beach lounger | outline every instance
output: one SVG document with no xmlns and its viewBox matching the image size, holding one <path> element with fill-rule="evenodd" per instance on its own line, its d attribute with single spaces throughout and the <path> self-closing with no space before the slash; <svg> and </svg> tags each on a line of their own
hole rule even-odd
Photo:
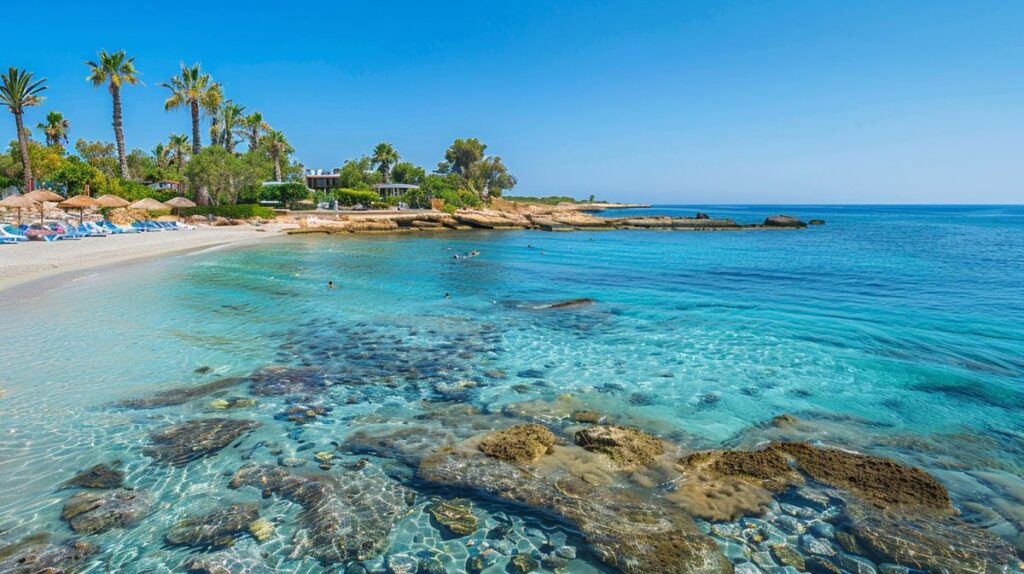
<svg viewBox="0 0 1024 574">
<path fill-rule="evenodd" d="M 96 222 L 96 225 L 108 230 L 114 234 L 122 234 L 139 233 L 139 230 L 130 226 L 119 226 L 107 220 L 103 220 Z"/>
<path fill-rule="evenodd" d="M 85 236 L 80 233 L 72 226 L 58 222 L 49 224 L 48 228 L 58 233 L 58 239 L 65 240 L 78 240 Z"/>
<path fill-rule="evenodd" d="M 105 230 L 94 225 L 90 222 L 86 222 L 79 225 L 77 229 L 78 231 L 88 237 L 105 237 L 110 234 Z"/>
<path fill-rule="evenodd" d="M 0 238 L 7 242 L 11 242 L 12 243 L 28 241 L 28 237 L 23 234 L 20 230 L 10 225 L 0 226 Z"/>
</svg>

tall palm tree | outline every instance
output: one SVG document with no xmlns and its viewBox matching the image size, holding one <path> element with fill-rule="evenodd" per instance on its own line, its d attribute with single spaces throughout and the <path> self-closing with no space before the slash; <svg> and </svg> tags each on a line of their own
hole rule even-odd
<svg viewBox="0 0 1024 574">
<path fill-rule="evenodd" d="M 234 152 L 234 147 L 239 142 L 235 138 L 244 117 L 245 107 L 230 100 L 226 100 L 219 108 L 212 119 L 211 128 L 211 140 L 213 144 L 220 145 L 230 152 Z"/>
<path fill-rule="evenodd" d="M 113 126 L 118 154 L 121 179 L 130 179 L 125 147 L 122 120 L 122 108 L 120 92 L 122 85 L 135 85 L 141 82 L 138 77 L 139 73 L 134 64 L 134 57 L 128 57 L 124 50 L 110 53 L 102 49 L 98 54 L 99 62 L 86 61 L 85 65 L 89 67 L 90 73 L 87 79 L 96 88 L 106 83 L 113 102 Z"/>
<path fill-rule="evenodd" d="M 261 142 L 266 148 L 274 163 L 274 173 L 275 181 L 282 181 L 282 177 L 281 160 L 294 150 L 287 141 L 283 133 L 277 130 L 271 130 L 262 138 Z"/>
<path fill-rule="evenodd" d="M 158 143 L 151 152 L 156 162 L 158 168 L 167 168 L 169 160 L 168 148 L 162 143 Z"/>
<path fill-rule="evenodd" d="M 45 122 L 41 122 L 37 124 L 37 129 L 42 130 L 45 135 L 46 141 L 46 145 L 50 147 L 58 148 L 63 152 L 64 146 L 69 140 L 68 132 L 71 124 L 60 112 L 53 111 L 48 113 Z"/>
<path fill-rule="evenodd" d="M 270 130 L 270 127 L 264 120 L 261 113 L 254 112 L 241 119 L 240 126 L 237 133 L 246 139 L 250 150 L 254 150 L 258 147 L 260 138 L 263 132 Z"/>
<path fill-rule="evenodd" d="M 165 109 L 169 110 L 181 107 L 188 106 L 190 110 L 192 119 L 192 147 L 193 155 L 198 154 L 202 147 L 200 129 L 200 112 L 210 115 L 215 114 L 223 99 L 222 86 L 218 83 L 214 82 L 208 73 L 203 73 L 198 62 L 190 67 L 181 62 L 181 70 L 179 75 L 171 78 L 169 83 L 162 83 L 161 86 L 171 90 L 171 95 L 165 102 Z"/>
<path fill-rule="evenodd" d="M 371 160 L 373 164 L 382 176 L 385 184 L 390 182 L 390 176 L 391 166 L 399 160 L 400 156 L 390 143 L 382 142 L 375 146 Z"/>
<path fill-rule="evenodd" d="M 17 133 L 22 160 L 24 189 L 25 192 L 31 191 L 33 182 L 28 146 L 28 136 L 23 121 L 24 108 L 38 105 L 45 99 L 40 93 L 48 88 L 45 86 L 46 78 L 33 82 L 33 74 L 10 66 L 7 73 L 0 76 L 0 103 L 7 105 L 9 110 L 15 117 Z"/>
<path fill-rule="evenodd" d="M 187 136 L 183 134 L 170 134 L 168 145 L 166 149 L 171 163 L 175 164 L 179 170 L 183 168 L 188 159 L 189 153 L 189 141 Z"/>
</svg>

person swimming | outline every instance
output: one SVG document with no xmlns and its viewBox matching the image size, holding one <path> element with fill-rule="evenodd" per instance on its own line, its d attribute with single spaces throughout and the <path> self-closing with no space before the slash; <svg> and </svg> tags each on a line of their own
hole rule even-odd
<svg viewBox="0 0 1024 574">
<path fill-rule="evenodd" d="M 446 299 L 450 299 L 451 298 L 450 293 L 446 292 L 444 295 L 445 300 Z"/>
<path fill-rule="evenodd" d="M 331 280 L 330 279 L 327 283 L 327 287 L 328 289 L 332 289 L 335 288 L 335 285 L 333 281 Z"/>
</svg>

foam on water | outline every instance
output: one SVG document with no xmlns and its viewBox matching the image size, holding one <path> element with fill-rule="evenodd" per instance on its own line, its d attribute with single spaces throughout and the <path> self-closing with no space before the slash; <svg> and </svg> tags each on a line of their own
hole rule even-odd
<svg viewBox="0 0 1024 574">
<path fill-rule="evenodd" d="M 1019 530 L 1024 441 L 1024 208 L 954 208 L 749 208 L 705 207 L 660 209 L 673 215 L 703 211 L 749 223 L 781 211 L 829 222 L 804 231 L 700 232 L 507 232 L 408 236 L 300 237 L 214 250 L 23 286 L 0 295 L 0 321 L 6 333 L 0 347 L 0 416 L 0 531 L 3 542 L 36 531 L 70 534 L 58 515 L 69 492 L 59 486 L 76 473 L 99 462 L 120 461 L 128 484 L 157 494 L 157 510 L 134 527 L 95 536 L 103 550 L 90 570 L 158 571 L 140 557 L 153 551 L 179 562 L 189 552 L 163 546 L 162 535 L 171 524 L 216 502 L 259 500 L 258 493 L 228 490 L 225 484 L 244 458 L 262 462 L 297 456 L 313 471 L 313 452 L 329 451 L 366 422 L 406 421 L 430 408 L 420 401 L 464 402 L 492 414 L 513 403 L 573 394 L 581 404 L 688 446 L 751 445 L 773 437 L 758 425 L 785 411 L 806 419 L 824 441 L 894 457 L 929 469 L 952 490 L 957 504 L 1004 505 L 1000 518 L 976 519 L 1009 537 Z M 269 365 L 316 368 L 328 373 L 329 385 L 304 397 L 258 396 L 255 408 L 217 412 L 210 400 L 250 394 L 246 385 L 180 405 L 148 410 L 130 410 L 115 403 L 228 376 L 246 376 Z M 141 453 L 151 432 L 168 424 L 208 416 L 230 416 L 264 423 L 218 454 L 179 468 L 156 465 Z M 451 571 L 459 571 L 477 544 L 442 539 L 422 509 L 431 493 L 421 493 L 394 533 L 390 553 L 440 554 Z M 314 560 L 286 560 L 300 507 L 290 501 L 265 501 L 261 515 L 276 524 L 278 536 L 264 545 L 241 539 L 224 559 L 246 563 L 268 552 L 268 566 L 291 573 L 323 570 Z M 479 510 L 488 528 L 499 518 L 514 523 L 509 544 L 539 547 L 554 524 L 498 506 Z M 280 415 L 297 402 L 329 406 L 330 412 L 301 426 Z M 562 309 L 542 308 L 550 302 L 590 297 L 596 304 Z M 569 571 L 595 571 L 582 555 Z M 452 254 L 474 249 L 482 256 L 454 261 Z"/>
</svg>

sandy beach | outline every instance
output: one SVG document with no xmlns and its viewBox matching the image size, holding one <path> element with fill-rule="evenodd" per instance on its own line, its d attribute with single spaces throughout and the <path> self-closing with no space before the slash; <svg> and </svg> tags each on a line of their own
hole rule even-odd
<svg viewBox="0 0 1024 574">
<path fill-rule="evenodd" d="M 202 226 L 189 230 L 167 231 L 120 235 L 69 241 L 48 242 L 36 241 L 0 246 L 0 291 L 21 284 L 48 276 L 92 267 L 119 263 L 222 245 L 262 240 L 281 235 L 281 230 L 287 226 L 272 224 L 259 227 L 248 225 L 216 227 Z"/>
</svg>

